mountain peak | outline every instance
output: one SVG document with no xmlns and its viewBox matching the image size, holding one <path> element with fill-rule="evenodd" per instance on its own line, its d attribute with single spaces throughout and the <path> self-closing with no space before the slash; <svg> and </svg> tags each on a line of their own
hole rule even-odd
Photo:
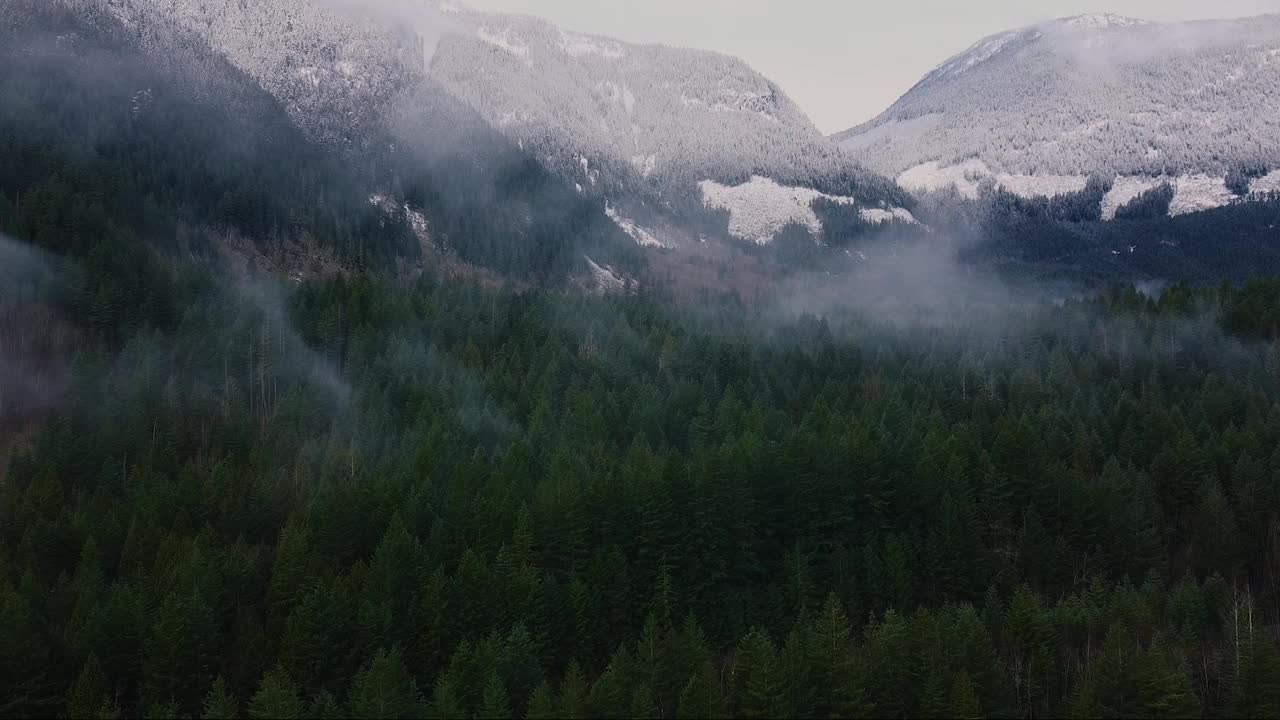
<svg viewBox="0 0 1280 720">
<path fill-rule="evenodd" d="M 1279 134 L 1269 121 L 1280 109 L 1280 15 L 1223 20 L 1155 23 L 1103 13 L 1059 19 L 992 36 L 938 67 L 878 118 L 836 136 L 838 142 L 872 169 L 892 176 L 955 177 L 973 186 L 969 163 L 982 163 L 986 175 L 1037 178 L 1037 182 L 1081 184 L 1088 175 L 1159 177 L 1212 177 L 1216 188 L 1232 173 L 1267 173 L 1280 167 Z"/>
</svg>

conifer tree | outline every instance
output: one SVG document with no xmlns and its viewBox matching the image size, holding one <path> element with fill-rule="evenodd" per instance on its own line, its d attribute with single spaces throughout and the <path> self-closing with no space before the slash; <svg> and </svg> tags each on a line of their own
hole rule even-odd
<svg viewBox="0 0 1280 720">
<path fill-rule="evenodd" d="M 490 675 L 484 686 L 481 705 L 478 715 L 482 720 L 508 720 L 512 717 L 506 688 L 495 670 Z"/>
<path fill-rule="evenodd" d="M 258 689 L 251 698 L 248 705 L 248 717 L 257 720 L 277 719 L 288 720 L 301 717 L 302 709 L 298 688 L 279 665 L 265 673 Z"/>
<path fill-rule="evenodd" d="M 230 694 L 222 677 L 218 676 L 204 699 L 200 715 L 201 720 L 233 720 L 239 716 L 238 704 Z"/>
<path fill-rule="evenodd" d="M 95 655 L 90 654 L 76 680 L 67 692 L 66 703 L 66 717 L 93 717 L 107 695 L 108 689 L 106 677 Z"/>
<path fill-rule="evenodd" d="M 735 690 L 733 695 L 735 699 L 734 715 L 745 718 L 766 718 L 781 717 L 787 714 L 785 706 L 782 702 L 783 692 L 782 685 L 778 677 L 776 651 L 767 634 L 761 628 L 753 628 L 739 644 L 735 656 L 733 672 Z"/>
</svg>

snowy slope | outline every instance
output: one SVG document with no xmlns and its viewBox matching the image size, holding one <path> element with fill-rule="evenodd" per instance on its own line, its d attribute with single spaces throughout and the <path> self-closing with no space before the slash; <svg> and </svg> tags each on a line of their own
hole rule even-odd
<svg viewBox="0 0 1280 720">
<path fill-rule="evenodd" d="M 871 167 L 918 189 L 957 184 L 963 192 L 973 192 L 973 163 L 981 162 L 986 176 L 1018 194 L 1054 194 L 1091 175 L 1126 178 L 1178 177 L 1188 208 L 1225 201 L 1217 184 L 1234 171 L 1262 174 L 1280 168 L 1280 15 L 1225 21 L 1159 24 L 1110 15 L 1089 15 L 1028 27 L 988 38 L 937 68 L 879 117 L 833 138 Z"/>
<path fill-rule="evenodd" d="M 457 3 L 434 0 L 254 0 L 57 0 L 103 6 L 158 45 L 184 33 L 210 45 L 276 97 L 298 124 L 317 140 L 359 147 L 367 145 L 390 115 L 405 116 L 407 98 L 424 97 L 424 87 L 457 99 L 501 134 L 587 196 L 612 202 L 615 224 L 643 245 L 663 242 L 625 218 L 623 207 L 637 202 L 685 213 L 702 211 L 701 182 L 735 184 L 759 174 L 783 185 L 854 198 L 866 208 L 893 208 L 906 203 L 905 195 L 891 181 L 869 172 L 815 128 L 811 121 L 778 87 L 739 60 L 715 53 L 650 45 L 637 45 L 569 32 L 537 18 L 473 12 Z"/>
<path fill-rule="evenodd" d="M 569 175 L 587 191 L 608 195 L 632 185 L 654 192 L 661 198 L 683 198 L 702 181 L 735 182 L 759 173 L 784 183 L 821 187 L 842 176 L 868 175 L 816 129 L 808 117 L 773 83 L 737 59 L 716 53 L 654 45 L 637 45 L 566 31 L 538 18 L 459 12 L 449 15 L 456 27 L 441 40 L 429 66 L 431 75 L 506 134 L 531 149 L 559 172 Z M 863 184 L 873 192 L 889 186 L 868 176 Z"/>
<path fill-rule="evenodd" d="M 411 28 L 393 28 L 385 20 L 352 10 L 343 0 L 85 0 L 53 0 L 72 4 L 105 6 L 118 19 L 141 35 L 144 43 L 161 52 L 167 44 L 194 38 L 206 43 L 277 98 L 296 123 L 317 140 L 336 143 L 358 143 L 366 139 L 370 128 L 377 125 L 387 104 L 423 73 L 423 38 Z"/>
<path fill-rule="evenodd" d="M 807 188 L 781 185 L 766 177 L 754 176 L 748 182 L 735 186 L 722 185 L 713 181 L 702 181 L 700 188 L 705 205 L 711 209 L 728 211 L 730 215 L 729 231 L 734 237 L 759 244 L 767 244 L 785 227 L 793 224 L 803 226 L 816 238 L 822 238 L 824 227 L 813 207 L 814 202 L 821 199 L 841 205 L 857 206 L 861 203 L 856 198 L 830 195 Z M 916 222 L 910 212 L 901 208 L 864 208 L 858 210 L 864 222 L 878 224 L 897 222 L 911 224 Z"/>
</svg>

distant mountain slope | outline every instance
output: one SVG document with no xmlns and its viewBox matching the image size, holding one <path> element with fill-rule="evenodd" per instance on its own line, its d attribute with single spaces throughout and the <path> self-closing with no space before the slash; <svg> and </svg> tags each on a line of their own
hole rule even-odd
<svg viewBox="0 0 1280 720">
<path fill-rule="evenodd" d="M 294 121 L 315 139 L 331 143 L 357 143 L 368 138 L 387 103 L 423 73 L 422 38 L 408 28 L 404 32 L 353 12 L 340 12 L 341 0 L 50 0 L 89 8 L 104 7 L 121 22 L 139 33 L 143 44 L 153 49 L 171 42 L 174 34 L 196 37 L 252 78 L 281 102 Z"/>
<path fill-rule="evenodd" d="M 689 190 L 700 181 L 739 182 L 756 173 L 782 182 L 811 185 L 844 184 L 822 190 L 847 193 L 857 190 L 850 180 L 877 184 L 816 130 L 810 119 L 776 85 L 738 59 L 710 52 L 653 45 L 635 45 L 567 32 L 537 18 L 455 12 L 452 19 L 464 28 L 443 38 L 431 62 L 431 74 L 508 135 L 525 143 L 563 172 L 574 173 L 587 190 L 597 183 L 638 181 L 666 195 Z"/>
<path fill-rule="evenodd" d="M 99 4 L 73 0 L 0 0 L 0 131 L 0 189 L 23 197 L 43 187 L 55 209 L 75 192 L 95 197 L 101 220 L 143 235 L 155 246 L 176 243 L 173 222 L 232 229 L 264 244 L 284 236 L 306 236 L 353 258 L 413 251 L 368 202 L 364 176 L 302 134 L 274 98 L 219 54 L 181 34 L 149 35 L 139 26 L 123 26 Z M 83 241 L 100 240 L 91 233 Z"/>
<path fill-rule="evenodd" d="M 358 3 L 348 0 L 64 0 L 104 4 L 126 23 L 178 26 L 208 43 L 279 99 L 298 125 L 317 140 L 365 151 L 378 149 L 377 129 L 391 113 L 402 119 L 413 110 L 404 106 L 405 97 L 425 97 L 420 86 L 428 78 L 432 88 L 456 98 L 524 152 L 529 152 L 583 197 L 610 200 L 622 228 L 635 224 L 627 215 L 645 205 L 686 217 L 708 213 L 699 186 L 709 181 L 733 187 L 761 175 L 784 187 L 803 187 L 854 200 L 867 209 L 892 213 L 910 200 L 890 181 L 867 171 L 823 135 L 781 89 L 737 59 L 703 51 L 636 45 L 567 32 L 537 18 L 476 13 L 453 3 L 419 2 Z"/>
<path fill-rule="evenodd" d="M 242 3 L 237 0 L 194 2 L 163 0 L 0 0 L 0 29 L 18 39 L 3 46 L 17 72 L 0 76 L 0 166 L 20 196 L 34 169 L 27 157 L 40 150 L 78 158 L 107 155 L 101 166 L 126 175 L 138 187 L 128 205 L 159 199 L 178 208 L 186 221 L 217 231 L 232 227 L 255 241 L 320 240 L 360 263 L 376 252 L 383 261 L 417 260 L 421 250 L 449 252 L 467 263 L 513 276 L 554 279 L 590 269 L 585 257 L 632 272 L 639 262 L 639 250 L 595 202 L 581 196 L 428 77 L 397 42 L 360 46 L 376 26 L 345 25 L 345 18 L 307 2 Z M 300 35 L 279 41 L 297 52 L 275 52 L 267 46 L 292 28 Z"/>
<path fill-rule="evenodd" d="M 1247 194 L 1249 180 L 1280 167 L 1280 15 L 1234 20 L 1160 24 L 1109 15 L 1092 15 L 1055 21 L 992 36 L 937 68 L 879 117 L 833 138 L 870 167 L 922 190 L 952 184 L 971 192 L 972 184 L 987 177 L 1021 195 L 1051 194 L 1081 189 L 1087 175 L 1162 177 L 1185 187 L 1187 207 Z"/>
</svg>

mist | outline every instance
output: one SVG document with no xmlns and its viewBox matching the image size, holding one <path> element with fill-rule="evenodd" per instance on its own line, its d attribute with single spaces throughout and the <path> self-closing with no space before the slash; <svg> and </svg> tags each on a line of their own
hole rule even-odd
<svg viewBox="0 0 1280 720">
<path fill-rule="evenodd" d="M 335 12 L 367 19 L 379 24 L 396 27 L 402 31 L 415 34 L 422 42 L 424 72 L 429 69 L 436 50 L 441 40 L 450 33 L 465 32 L 466 28 L 442 8 L 440 3 L 432 0 L 318 0 L 319 4 Z"/>
<path fill-rule="evenodd" d="M 339 409 L 346 407 L 352 399 L 352 389 L 333 362 L 306 344 L 287 315 L 287 294 L 283 285 L 276 279 L 259 275 L 244 281 L 233 292 L 240 304 L 252 308 L 250 323 L 257 326 L 258 353 L 267 353 L 269 358 L 263 360 L 264 374 L 269 370 L 280 380 L 290 383 L 305 381 L 323 389 Z M 251 345 L 246 351 L 252 356 L 253 350 Z"/>
<path fill-rule="evenodd" d="M 975 367 L 1044 355 L 1046 348 L 1061 347 L 1071 355 L 1088 354 L 1131 369 L 1141 363 L 1190 362 L 1221 372 L 1251 372 L 1275 349 L 1265 342 L 1228 333 L 1223 324 L 1222 307 L 1208 300 L 1181 311 L 1148 312 L 1108 309 L 1103 288 L 1062 280 L 1030 279 L 1016 280 L 993 269 L 968 263 L 963 255 L 970 242 L 936 235 L 925 236 L 893 233 L 873 247 L 850 251 L 841 259 L 828 264 L 825 271 L 803 273 L 788 279 L 747 324 L 750 333 L 777 342 L 795 342 L 794 329 L 806 318 L 820 319 L 833 342 L 858 344 L 875 351 L 892 348 L 907 355 L 941 353 Z M 1168 284 L 1167 280 L 1135 281 L 1130 287 L 1146 301 L 1158 303 Z"/>
<path fill-rule="evenodd" d="M 57 261 L 39 250 L 0 235 L 0 427 L 11 422 L 21 422 L 47 411 L 56 404 L 67 382 L 68 358 L 78 342 L 78 335 L 70 325 L 59 318 L 48 300 L 60 270 Z"/>
<path fill-rule="evenodd" d="M 1105 78 L 1114 76 L 1118 79 L 1125 66 L 1145 64 L 1165 57 L 1170 53 L 1188 55 L 1213 48 L 1237 46 L 1245 40 L 1239 36 L 1246 29 L 1238 23 L 1228 20 L 1205 21 L 1181 23 L 1154 23 L 1125 29 L 1121 32 L 1106 34 L 1083 34 L 1059 25 L 1045 25 L 1042 29 L 1060 53 L 1068 56 L 1089 74 Z M 1275 39 L 1260 34 L 1256 40 L 1262 44 Z"/>
<path fill-rule="evenodd" d="M 961 243 L 936 235 L 922 237 L 904 232 L 881 237 L 873 248 L 850 249 L 827 264 L 822 272 L 807 272 L 791 278 L 776 292 L 776 309 L 782 316 L 855 314 L 874 324 L 901 329 L 971 328 L 989 332 L 1008 321 L 1010 315 L 1034 307 L 1049 295 L 1045 288 L 1015 287 L 992 271 L 962 262 Z"/>
</svg>

